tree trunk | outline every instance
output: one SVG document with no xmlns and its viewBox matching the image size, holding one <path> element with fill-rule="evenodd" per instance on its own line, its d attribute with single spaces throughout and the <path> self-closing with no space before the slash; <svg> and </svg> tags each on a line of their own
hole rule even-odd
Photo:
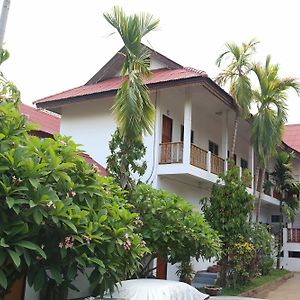
<svg viewBox="0 0 300 300">
<path fill-rule="evenodd" d="M 280 260 L 282 247 L 283 241 L 283 232 L 282 234 L 283 228 L 283 215 L 282 210 L 283 202 L 281 198 L 280 201 L 280 212 L 279 229 L 279 237 L 277 249 L 277 259 L 276 268 L 279 269 L 280 269 Z"/>
<path fill-rule="evenodd" d="M 163 257 L 158 254 L 157 257 L 157 264 L 156 275 L 157 279 L 167 279 L 167 260 Z"/>
<path fill-rule="evenodd" d="M 256 197 L 256 193 L 257 189 L 258 181 L 259 174 L 257 174 L 257 170 L 255 168 L 254 170 L 253 179 L 254 177 L 253 184 L 253 190 L 252 195 L 254 196 L 254 200 Z M 249 217 L 249 221 L 251 224 L 253 217 L 253 212 L 250 212 Z"/>
<path fill-rule="evenodd" d="M 256 223 L 260 222 L 259 221 L 261 210 L 261 205 L 262 199 L 261 199 L 263 187 L 265 176 L 265 168 L 259 170 L 259 177 L 260 179 L 258 189 L 259 187 L 259 193 L 257 205 L 256 214 Z"/>
<path fill-rule="evenodd" d="M 225 287 L 227 286 L 227 282 L 228 266 L 228 259 L 227 255 L 223 255 L 225 256 L 220 260 L 218 264 L 219 264 L 221 268 L 220 272 L 219 283 L 220 286 Z"/>
<path fill-rule="evenodd" d="M 234 123 L 233 134 L 232 141 L 232 145 L 230 155 L 230 160 L 234 160 L 234 156 L 236 148 L 237 131 L 238 129 L 238 120 L 239 114 L 240 113 L 236 112 Z"/>
</svg>

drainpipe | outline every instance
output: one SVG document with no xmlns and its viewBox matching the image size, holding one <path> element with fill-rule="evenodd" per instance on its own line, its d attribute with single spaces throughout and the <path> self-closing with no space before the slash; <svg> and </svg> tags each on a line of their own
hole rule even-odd
<svg viewBox="0 0 300 300">
<path fill-rule="evenodd" d="M 3 2 L 0 19 L 0 49 L 2 49 L 3 45 L 3 43 L 5 32 L 7 20 L 10 4 L 10 0 L 3 0 Z"/>
</svg>

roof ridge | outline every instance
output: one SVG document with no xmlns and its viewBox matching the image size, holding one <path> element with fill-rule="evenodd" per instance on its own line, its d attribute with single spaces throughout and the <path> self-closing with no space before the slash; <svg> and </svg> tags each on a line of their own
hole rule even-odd
<svg viewBox="0 0 300 300">
<path fill-rule="evenodd" d="M 208 77 L 208 75 L 205 71 L 197 69 L 198 68 L 190 67 L 184 67 L 185 70 L 193 72 L 200 75 L 204 77 Z"/>
<path fill-rule="evenodd" d="M 300 126 L 300 123 L 296 123 L 294 124 L 286 124 L 283 126 Z"/>
</svg>

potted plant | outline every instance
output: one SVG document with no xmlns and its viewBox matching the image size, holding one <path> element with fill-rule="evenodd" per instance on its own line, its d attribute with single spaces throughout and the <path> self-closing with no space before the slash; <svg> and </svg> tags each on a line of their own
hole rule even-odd
<svg viewBox="0 0 300 300">
<path fill-rule="evenodd" d="M 216 296 L 220 295 L 220 294 L 222 290 L 222 288 L 221 287 L 211 286 L 207 286 L 203 289 L 205 289 L 205 293 L 211 296 Z"/>
<path fill-rule="evenodd" d="M 178 266 L 178 270 L 176 271 L 176 275 L 178 276 L 180 281 L 183 282 L 190 284 L 191 284 L 191 282 L 195 273 L 191 262 L 189 258 L 188 260 L 184 261 L 181 262 L 180 266 Z"/>
</svg>

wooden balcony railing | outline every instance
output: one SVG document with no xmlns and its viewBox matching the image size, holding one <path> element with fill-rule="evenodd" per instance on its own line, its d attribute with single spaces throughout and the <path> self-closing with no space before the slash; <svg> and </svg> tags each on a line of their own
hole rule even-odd
<svg viewBox="0 0 300 300">
<path fill-rule="evenodd" d="M 288 233 L 288 242 L 291 243 L 300 243 L 300 228 L 289 228 L 287 229 Z"/>
<path fill-rule="evenodd" d="M 161 151 L 161 155 L 160 162 L 162 164 L 179 163 L 182 163 L 183 161 L 183 143 L 181 142 L 172 142 L 168 143 L 164 143 L 160 144 Z"/>
<path fill-rule="evenodd" d="M 202 149 L 197 146 L 193 144 L 191 144 L 190 163 L 190 164 L 194 166 L 202 169 L 207 170 L 207 151 Z"/>
<path fill-rule="evenodd" d="M 224 172 L 224 163 L 225 163 L 224 159 L 221 158 L 216 155 L 212 154 L 211 155 L 211 173 L 218 175 L 219 174 L 223 172 Z"/>
<path fill-rule="evenodd" d="M 210 172 L 217 175 L 224 172 L 225 164 L 225 160 L 211 153 L 210 170 L 208 170 L 208 151 L 204 150 L 197 146 L 191 143 L 190 164 L 194 166 Z M 160 144 L 160 151 L 161 155 L 160 160 L 160 164 L 164 164 L 181 163 L 183 162 L 183 142 L 171 142 L 169 143 L 164 143 Z"/>
</svg>

